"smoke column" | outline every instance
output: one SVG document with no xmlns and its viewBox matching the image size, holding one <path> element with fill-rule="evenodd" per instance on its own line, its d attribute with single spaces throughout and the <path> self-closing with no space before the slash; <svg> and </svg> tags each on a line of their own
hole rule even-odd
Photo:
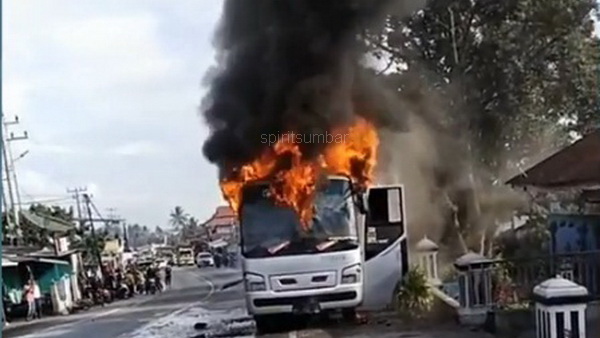
<svg viewBox="0 0 600 338">
<path fill-rule="evenodd" d="M 203 99 L 202 112 L 211 132 L 202 149 L 206 158 L 219 166 L 222 175 L 230 170 L 254 159 L 266 148 L 265 135 L 281 134 L 290 131 L 308 134 L 326 133 L 335 127 L 349 124 L 355 115 L 364 115 L 375 124 L 374 117 L 390 115 L 365 76 L 360 64 L 364 54 L 364 45 L 358 36 L 367 26 L 383 21 L 383 15 L 393 0 L 346 0 L 342 1 L 308 0 L 226 0 L 220 25 L 215 41 L 219 57 L 219 66 L 210 73 L 208 95 Z M 323 144 L 300 144 L 304 156 L 315 156 L 322 151 Z"/>
</svg>

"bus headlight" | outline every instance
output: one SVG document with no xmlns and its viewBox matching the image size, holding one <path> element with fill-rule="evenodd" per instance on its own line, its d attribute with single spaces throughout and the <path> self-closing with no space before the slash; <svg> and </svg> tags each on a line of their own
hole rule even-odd
<svg viewBox="0 0 600 338">
<path fill-rule="evenodd" d="M 342 271 L 342 276 L 341 283 L 344 284 L 350 284 L 359 283 L 361 279 L 361 272 L 362 272 L 360 264 L 356 264 L 346 268 Z"/>
<path fill-rule="evenodd" d="M 256 274 L 246 273 L 244 278 L 245 282 L 245 288 L 247 292 L 251 292 L 264 291 L 266 290 L 266 287 L 265 278 L 261 276 Z"/>
</svg>

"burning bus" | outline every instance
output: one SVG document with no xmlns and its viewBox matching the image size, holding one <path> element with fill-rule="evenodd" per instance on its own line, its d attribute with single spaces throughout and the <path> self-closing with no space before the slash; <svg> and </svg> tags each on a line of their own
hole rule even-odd
<svg viewBox="0 0 600 338">
<path fill-rule="evenodd" d="M 406 130 L 405 105 L 397 105 L 395 90 L 390 92 L 378 86 L 381 77 L 367 67 L 365 37 L 370 28 L 379 29 L 391 11 L 398 15 L 409 10 L 395 1 L 384 0 L 326 1 L 304 0 L 285 1 L 271 0 L 261 2 L 226 0 L 215 42 L 220 62 L 207 76 L 210 85 L 202 103 L 202 114 L 211 132 L 203 147 L 205 158 L 218 166 L 222 193 L 239 219 L 242 257 L 248 308 L 261 325 L 265 315 L 338 309 L 349 315 L 358 307 L 374 308 L 387 306 L 407 264 L 406 239 L 403 190 L 400 186 L 375 186 L 374 172 L 379 146 L 378 129 L 383 128 L 393 132 Z"/>
<path fill-rule="evenodd" d="M 238 215 L 240 222 L 242 267 L 244 274 L 247 307 L 259 326 L 268 323 L 271 314 L 316 313 L 321 311 L 340 310 L 346 317 L 353 317 L 357 307 L 380 308 L 389 305 L 398 282 L 408 267 L 407 255 L 403 191 L 401 186 L 374 187 L 372 183 L 378 140 L 374 127 L 365 120 L 359 119 L 351 126 L 335 132 L 346 135 L 345 142 L 330 144 L 318 159 L 305 160 L 297 143 L 280 141 L 256 160 L 231 173 L 221 184 L 224 195 Z"/>
</svg>

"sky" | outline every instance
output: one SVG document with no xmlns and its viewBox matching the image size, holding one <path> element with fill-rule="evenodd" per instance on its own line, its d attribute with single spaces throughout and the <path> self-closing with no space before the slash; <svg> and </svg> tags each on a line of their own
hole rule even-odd
<svg viewBox="0 0 600 338">
<path fill-rule="evenodd" d="M 26 129 L 29 140 L 11 142 L 14 158 L 28 149 L 29 154 L 15 162 L 22 201 L 54 201 L 63 206 L 73 205 L 66 188 L 86 186 L 100 212 L 106 214 L 109 207 L 128 222 L 152 226 L 167 226 L 171 209 L 178 205 L 201 220 L 208 218 L 222 201 L 218 187 L 216 167 L 203 158 L 201 148 L 208 131 L 199 113 L 199 106 L 206 89 L 202 83 L 203 75 L 214 62 L 214 50 L 211 42 L 221 11 L 221 1 L 177 0 L 102 0 L 2 0 L 2 111 L 8 121 L 18 114 L 20 125 L 11 127 L 16 136 Z"/>
<path fill-rule="evenodd" d="M 210 42 L 221 13 L 222 0 L 76 0 L 2 0 L 2 110 L 8 121 L 18 114 L 21 124 L 10 129 L 17 135 L 26 129 L 30 139 L 12 143 L 14 157 L 27 150 L 28 154 L 15 163 L 23 202 L 46 201 L 66 206 L 74 205 L 67 188 L 86 186 L 99 210 L 107 215 L 107 208 L 116 208 L 115 213 L 132 223 L 167 226 L 171 209 L 178 205 L 201 220 L 208 219 L 217 205 L 224 203 L 218 190 L 216 168 L 203 158 L 200 148 L 208 132 L 199 114 L 199 105 L 205 89 L 202 85 L 203 75 L 214 62 L 214 50 Z"/>
</svg>

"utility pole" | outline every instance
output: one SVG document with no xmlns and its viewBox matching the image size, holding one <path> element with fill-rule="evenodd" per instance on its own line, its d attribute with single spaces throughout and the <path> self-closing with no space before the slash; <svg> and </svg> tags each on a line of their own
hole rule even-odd
<svg viewBox="0 0 600 338">
<path fill-rule="evenodd" d="M 4 189 L 2 189 L 2 197 L 3 209 L 2 211 L 6 213 L 8 216 L 9 208 L 7 200 L 7 197 Z M 4 182 L 4 177 L 3 180 Z"/>
<path fill-rule="evenodd" d="M 77 218 L 78 216 L 80 230 L 83 230 L 84 221 L 82 217 L 81 203 L 80 196 L 81 193 L 85 193 L 87 191 L 87 187 L 76 187 L 78 188 L 71 189 L 67 189 L 67 193 L 71 193 L 76 202 L 77 214 Z"/>
<path fill-rule="evenodd" d="M 82 195 L 85 201 L 87 209 L 88 216 L 91 228 L 91 232 L 93 239 L 94 244 L 93 248 L 93 252 L 95 255 L 98 262 L 98 266 L 101 267 L 102 264 L 100 252 L 98 245 L 98 238 L 96 235 L 94 220 L 92 216 L 92 209 L 90 196 L 86 193 Z"/>
<path fill-rule="evenodd" d="M 107 229 L 113 230 L 116 232 L 115 235 L 119 235 L 119 231 L 120 233 L 121 229 L 119 229 L 120 222 L 119 221 L 119 216 L 115 214 L 116 208 L 106 208 L 107 212 L 108 213 L 106 217 L 108 220 L 106 224 Z M 112 227 L 116 225 L 116 228 Z M 121 237 L 123 236 L 118 236 Z"/>
<path fill-rule="evenodd" d="M 17 226 L 17 230 L 20 231 L 19 226 L 19 213 L 21 210 L 21 200 L 16 171 L 14 163 L 16 163 L 12 153 L 12 149 L 9 142 L 24 140 L 28 140 L 28 134 L 26 130 L 20 136 L 15 136 L 13 132 L 9 132 L 8 126 L 15 125 L 20 123 L 18 116 L 15 116 L 14 120 L 10 121 L 3 121 L 3 132 L 4 138 L 2 139 L 6 142 L 2 145 L 6 148 L 7 153 L 5 155 L 6 162 L 10 163 L 10 167 L 12 170 L 12 179 L 14 186 L 14 202 L 16 207 L 14 211 L 15 219 L 15 223 Z M 19 158 L 23 157 L 28 152 L 24 152 Z"/>
<path fill-rule="evenodd" d="M 6 178 L 6 185 L 9 199 L 10 207 L 6 209 L 7 230 L 6 239 L 8 239 L 10 244 L 15 244 L 13 240 L 19 238 L 19 217 L 18 210 L 16 204 L 15 195 L 13 189 L 13 180 L 11 179 L 10 166 L 10 157 L 7 151 L 8 143 L 5 132 L 2 132 L 2 138 L 1 142 L 2 150 L 2 154 L 4 166 L 4 170 Z M 11 211 L 13 217 L 10 217 Z M 3 128 L 4 131 L 7 128 Z"/>
<path fill-rule="evenodd" d="M 119 222 L 115 220 L 118 218 L 115 214 L 116 208 L 108 208 L 106 209 L 108 213 L 108 214 L 106 218 L 110 220 L 107 224 L 109 223 L 112 225 Z"/>
</svg>

